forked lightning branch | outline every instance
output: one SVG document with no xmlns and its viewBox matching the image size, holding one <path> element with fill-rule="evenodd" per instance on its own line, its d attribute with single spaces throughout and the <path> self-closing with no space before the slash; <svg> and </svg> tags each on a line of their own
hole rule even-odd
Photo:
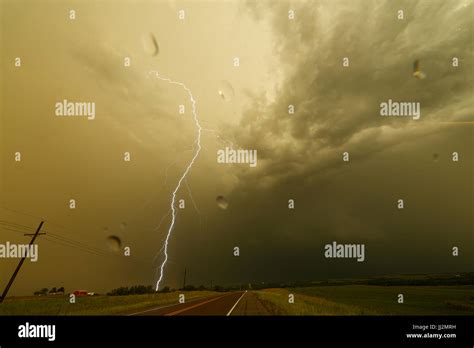
<svg viewBox="0 0 474 348">
<path fill-rule="evenodd" d="M 195 142 L 195 151 L 193 156 L 179 180 L 172 194 L 170 208 L 172 213 L 170 225 L 167 232 L 163 248 L 164 254 L 164 260 L 161 262 L 159 279 L 157 280 L 155 289 L 158 291 L 164 275 L 164 269 L 168 260 L 168 248 L 169 240 L 174 228 L 176 219 L 177 212 L 175 207 L 176 195 L 186 177 L 190 171 L 201 150 L 201 136 L 202 128 L 200 124 L 196 110 L 196 102 L 190 89 L 183 83 L 174 81 L 168 78 L 163 77 L 156 71 L 151 71 L 150 74 L 161 80 L 181 87 L 188 93 L 192 106 L 192 112 L 197 131 L 197 134 Z"/>
</svg>

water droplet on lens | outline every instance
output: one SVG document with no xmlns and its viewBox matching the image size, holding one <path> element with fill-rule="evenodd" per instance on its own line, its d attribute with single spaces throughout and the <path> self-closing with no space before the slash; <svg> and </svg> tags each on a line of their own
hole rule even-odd
<svg viewBox="0 0 474 348">
<path fill-rule="evenodd" d="M 221 81 L 219 84 L 218 94 L 222 99 L 222 100 L 227 102 L 232 100 L 234 98 L 235 94 L 234 90 L 231 84 L 227 81 Z"/>
<path fill-rule="evenodd" d="M 152 56 L 156 56 L 159 52 L 159 48 L 158 43 L 155 37 L 152 33 L 147 33 L 149 34 L 144 35 L 142 39 L 144 49 L 146 53 Z"/>
<path fill-rule="evenodd" d="M 439 154 L 438 153 L 434 153 L 433 156 L 433 161 L 435 161 L 435 162 L 439 160 Z"/>
<path fill-rule="evenodd" d="M 228 208 L 228 203 L 226 199 L 222 196 L 217 196 L 216 201 L 218 207 L 224 210 Z"/>
<path fill-rule="evenodd" d="M 127 225 L 127 224 L 123 222 L 123 224 L 122 222 L 120 226 L 122 229 L 126 229 Z"/>
<path fill-rule="evenodd" d="M 107 237 L 107 244 L 110 250 L 114 252 L 118 252 L 120 250 L 121 246 L 121 239 L 118 237 L 114 235 L 110 235 L 112 236 Z"/>
</svg>

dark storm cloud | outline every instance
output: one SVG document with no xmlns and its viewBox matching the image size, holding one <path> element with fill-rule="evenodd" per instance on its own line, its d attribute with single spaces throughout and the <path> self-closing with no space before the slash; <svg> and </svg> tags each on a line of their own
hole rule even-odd
<svg viewBox="0 0 474 348">
<path fill-rule="evenodd" d="M 322 165 L 326 153 L 337 149 L 338 153 L 349 147 L 361 155 L 382 149 L 406 138 L 418 137 L 421 133 L 444 132 L 438 125 L 423 123 L 429 121 L 463 120 L 472 116 L 473 97 L 470 88 L 473 74 L 467 74 L 471 68 L 472 50 L 469 44 L 473 26 L 469 24 L 473 3 L 422 2 L 338 1 L 311 1 L 307 2 L 251 2 L 249 8 L 258 17 L 263 16 L 272 23 L 276 40 L 275 51 L 281 58 L 284 76 L 275 101 L 267 104 L 261 97 L 246 112 L 236 136 L 244 144 L 256 139 L 261 158 L 273 157 L 277 173 L 282 163 L 292 163 L 297 159 L 312 168 Z M 379 104 L 389 98 L 396 101 L 416 101 L 421 103 L 422 113 L 421 122 L 412 122 L 405 119 L 386 119 L 379 116 Z M 411 77 L 412 63 L 418 57 L 429 77 L 422 82 Z M 461 67 L 456 69 L 450 64 L 453 57 L 459 57 Z M 296 20 L 288 20 L 287 9 L 295 9 Z M 288 116 L 288 104 L 295 105 L 296 115 Z M 345 68 L 341 65 L 343 57 L 349 57 L 350 66 Z M 396 14 L 399 9 L 404 10 L 404 20 L 399 20 Z"/>
<path fill-rule="evenodd" d="M 258 149 L 259 163 L 257 170 L 245 170 L 233 195 L 234 205 L 242 207 L 226 223 L 240 228 L 231 233 L 235 243 L 242 243 L 251 254 L 247 270 L 266 279 L 305 278 L 346 275 L 467 269 L 471 260 L 468 255 L 455 260 L 449 252 L 455 243 L 462 245 L 466 253 L 472 252 L 472 125 L 455 124 L 449 127 L 439 121 L 472 121 L 473 100 L 472 89 L 472 2 L 416 1 L 342 1 L 270 2 L 251 1 L 246 8 L 256 20 L 270 21 L 275 37 L 275 52 L 281 60 L 282 81 L 272 101 L 263 94 L 254 96 L 234 134 L 236 143 L 245 148 Z M 369 256 L 364 265 L 330 263 L 322 258 L 322 245 L 333 240 L 368 243 Z M 421 120 L 381 118 L 379 104 L 388 100 L 421 102 Z M 424 81 L 411 77 L 414 59 L 419 59 L 427 76 Z M 432 153 L 441 148 L 445 159 L 438 167 L 433 166 Z M 400 215 L 395 203 L 398 198 L 406 199 L 408 210 Z M 463 152 L 463 163 L 452 165 L 451 151 Z M 287 210 L 288 198 L 296 199 L 296 211 Z M 351 152 L 350 164 L 342 162 L 343 151 Z M 287 20 L 288 9 L 295 9 L 296 20 Z M 452 68 L 452 57 L 459 57 L 460 67 Z M 288 104 L 295 104 L 295 115 L 288 115 Z M 350 59 L 350 67 L 342 67 L 343 56 Z M 405 18 L 399 21 L 397 13 L 402 8 Z"/>
<path fill-rule="evenodd" d="M 5 161 L 5 184 L 1 194 L 8 206 L 73 227 L 65 234 L 90 245 L 104 248 L 108 236 L 115 235 L 132 248 L 132 257 L 100 261 L 78 251 L 43 243 L 37 268 L 26 268 L 15 287 L 24 294 L 60 281 L 68 288 L 85 288 L 102 292 L 120 286 L 153 282 L 169 223 L 170 195 L 191 156 L 197 128 L 191 120 L 188 95 L 180 88 L 146 76 L 151 69 L 185 83 L 196 96 L 198 114 L 204 127 L 202 152 L 177 196 L 186 200 L 186 209 L 179 210 L 170 245 L 164 285 L 180 286 L 185 266 L 189 284 L 220 284 L 252 281 L 295 280 L 405 272 L 449 272 L 472 269 L 473 125 L 440 122 L 473 120 L 472 73 L 472 1 L 287 1 L 219 2 L 189 2 L 186 24 L 176 19 L 177 6 L 163 2 L 77 5 L 79 16 L 75 23 L 64 20 L 69 5 L 8 2 L 9 16 L 5 18 L 5 82 L 5 159 L 20 148 L 25 157 L 21 164 Z M 97 117 L 92 123 L 59 119 L 53 115 L 55 102 L 64 98 L 97 102 Z M 334 241 L 366 243 L 366 262 L 324 259 L 324 244 Z M 242 148 L 258 150 L 258 166 L 217 164 L 216 151 L 231 142 Z M 388 99 L 421 102 L 421 120 L 380 117 L 379 104 Z M 143 50 L 142 37 L 151 32 L 155 33 L 161 51 L 155 58 Z M 223 101 L 218 92 L 224 79 L 232 86 L 232 100 Z M 427 77 L 421 81 L 411 76 L 416 58 Z M 26 223 L 21 216 L 11 214 L 5 219 L 35 227 L 37 218 Z M 65 204 L 74 195 L 80 207 L 72 214 Z M 22 55 L 24 65 L 20 70 L 10 67 L 15 55 Z M 242 59 L 239 70 L 232 66 L 232 57 L 238 53 Z M 398 212 L 395 201 L 404 198 L 407 208 Z M 458 259 L 449 255 L 454 244 L 461 249 Z M 131 151 L 132 163 L 123 162 L 123 152 Z M 186 104 L 186 116 L 176 113 L 179 104 Z M 131 68 L 122 66 L 125 56 L 133 58 Z M 459 151 L 460 162 L 452 163 L 451 152 Z M 342 152 L 350 152 L 350 163 L 342 162 Z M 288 20 L 288 9 L 295 9 L 296 20 Z M 450 66 L 453 56 L 459 57 L 459 68 Z M 7 274 L 14 265 L 1 265 L 2 274 Z M 342 57 L 350 58 L 350 67 L 342 68 Z M 288 199 L 295 199 L 295 210 L 288 210 Z M 404 9 L 404 20 L 397 20 L 397 10 Z M 295 115 L 288 115 L 288 104 L 295 105 Z M 240 246 L 240 257 L 233 257 L 233 247 Z M 56 267 L 65 259 L 71 267 Z M 216 141 L 217 134 L 228 141 Z"/>
</svg>

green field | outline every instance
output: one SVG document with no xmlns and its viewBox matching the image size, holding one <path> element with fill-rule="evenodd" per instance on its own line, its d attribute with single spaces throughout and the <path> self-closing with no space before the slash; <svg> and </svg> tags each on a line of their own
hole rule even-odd
<svg viewBox="0 0 474 348">
<path fill-rule="evenodd" d="M 77 297 L 74 304 L 69 303 L 69 296 L 47 296 L 15 297 L 7 298 L 4 303 L 0 304 L 0 315 L 110 315 L 131 313 L 153 307 L 178 303 L 178 297 L 180 293 L 185 294 L 186 301 L 198 298 L 208 297 L 216 294 L 215 292 L 207 291 L 186 291 L 182 292 L 176 292 L 140 295 L 116 296 L 105 296 Z"/>
<path fill-rule="evenodd" d="M 366 285 L 327 285 L 322 286 L 264 289 L 255 291 L 259 300 L 269 314 L 278 315 L 474 315 L 474 285 L 432 286 L 388 286 Z M 68 296 L 51 295 L 47 296 L 9 297 L 0 306 L 0 315 L 119 315 L 137 312 L 155 307 L 178 303 L 178 297 L 180 293 L 184 293 L 187 301 L 198 298 L 209 297 L 220 293 L 209 291 L 187 291 L 141 295 L 76 297 L 76 304 L 70 304 Z M 404 294 L 404 303 L 400 305 L 397 301 L 398 294 Z M 294 294 L 295 303 L 289 304 L 288 299 L 289 294 Z"/>
<path fill-rule="evenodd" d="M 324 286 L 278 289 L 268 289 L 257 291 L 257 296 L 270 313 L 277 315 L 474 315 L 474 285 L 450 286 L 383 286 L 361 285 L 341 285 L 339 286 Z M 288 303 L 288 296 L 291 293 L 295 295 L 295 304 Z M 400 305 L 397 301 L 398 294 L 404 294 L 404 303 Z"/>
</svg>

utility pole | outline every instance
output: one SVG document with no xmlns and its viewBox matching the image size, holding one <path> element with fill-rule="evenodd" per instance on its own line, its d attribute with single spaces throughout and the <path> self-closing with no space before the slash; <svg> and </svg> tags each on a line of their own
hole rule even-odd
<svg viewBox="0 0 474 348">
<path fill-rule="evenodd" d="M 183 289 L 184 290 L 185 290 L 186 284 L 186 269 L 185 267 L 184 274 Z"/>
<path fill-rule="evenodd" d="M 6 297 L 8 292 L 16 277 L 19 271 L 25 260 L 27 255 L 24 255 L 20 261 L 12 276 L 3 293 L 1 297 L 0 298 L 0 303 L 2 303 Z M 41 229 L 43 225 L 44 221 L 41 221 L 34 235 L 32 234 L 24 234 L 27 235 L 33 235 L 33 237 L 30 243 L 29 242 L 29 246 L 30 248 L 33 244 Z"/>
</svg>

